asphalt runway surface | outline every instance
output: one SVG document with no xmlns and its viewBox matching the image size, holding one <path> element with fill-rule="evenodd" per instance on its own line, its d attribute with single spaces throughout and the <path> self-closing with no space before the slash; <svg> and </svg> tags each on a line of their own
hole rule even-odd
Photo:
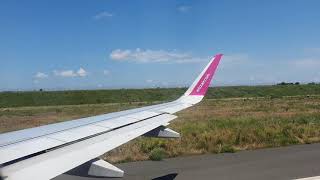
<svg viewBox="0 0 320 180">
<path fill-rule="evenodd" d="M 233 153 L 202 155 L 166 159 L 162 161 L 147 161 L 117 164 L 115 165 L 126 172 L 124 178 L 108 178 L 84 177 L 78 175 L 86 176 L 85 171 L 86 165 L 75 169 L 67 173 L 54 178 L 54 180 L 134 180 L 142 180 L 146 179 L 159 180 L 186 180 L 227 179 L 247 180 L 254 179 L 265 180 L 289 179 L 302 178 L 320 175 L 320 144 L 312 144 L 308 145 L 297 145 L 288 147 L 274 148 L 250 151 L 245 151 Z"/>
</svg>

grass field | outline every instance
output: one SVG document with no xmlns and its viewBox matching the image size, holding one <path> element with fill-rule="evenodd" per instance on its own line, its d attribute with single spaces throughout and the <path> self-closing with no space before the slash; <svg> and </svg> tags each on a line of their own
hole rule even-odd
<svg viewBox="0 0 320 180">
<path fill-rule="evenodd" d="M 0 108 L 9 107 L 34 106 L 43 106 L 66 105 L 94 104 L 109 103 L 147 102 L 174 100 L 185 92 L 186 88 L 172 88 L 166 89 L 158 88 L 156 89 L 131 89 L 109 90 L 101 90 L 55 91 L 41 92 L 37 91 L 27 92 L 0 92 Z M 273 86 L 246 86 L 220 87 L 210 88 L 207 95 L 207 99 L 227 98 L 250 97 L 273 97 L 273 98 L 286 96 L 307 95 L 320 95 L 320 85 L 277 85 Z"/>
<path fill-rule="evenodd" d="M 194 154 L 232 152 L 243 150 L 291 145 L 296 144 L 320 142 L 320 85 L 292 85 L 290 86 L 274 86 L 240 87 L 211 88 L 207 99 L 198 105 L 177 114 L 179 118 L 170 124 L 171 128 L 181 133 L 182 137 L 178 139 L 162 139 L 141 137 L 106 154 L 104 158 L 111 162 L 119 162 L 151 159 L 159 160 L 165 157 L 173 157 Z M 107 92 L 100 91 L 100 95 L 95 96 L 96 91 L 46 92 L 47 96 L 43 96 L 43 92 L 14 93 L 0 93 L 0 98 L 9 102 L 1 102 L 0 115 L 0 132 L 5 132 L 52 123 L 99 114 L 144 106 L 173 99 L 182 94 L 185 89 L 151 89 L 143 90 L 118 90 L 130 97 L 134 97 L 133 93 L 140 96 L 150 93 L 147 97 L 138 97 L 134 100 L 128 98 L 127 103 L 123 97 L 105 97 L 114 101 L 103 103 L 105 100 L 95 104 L 84 99 L 76 99 L 83 96 L 98 98 Z M 73 97 L 68 101 L 62 98 L 60 102 L 54 98 L 60 93 Z M 30 100 L 23 100 L 22 96 L 31 96 L 42 101 L 32 104 Z M 116 99 L 123 99 L 118 103 L 113 103 Z M 164 95 L 173 92 L 168 98 Z M 71 104 L 82 101 L 77 105 Z M 115 94 L 120 93 L 112 89 Z M 77 95 L 82 92 L 82 96 Z"/>
<path fill-rule="evenodd" d="M 226 100 L 208 99 L 199 105 L 177 114 L 180 117 L 170 125 L 171 128 L 181 133 L 182 137 L 176 140 L 168 139 L 146 138 L 142 137 L 107 154 L 105 158 L 112 162 L 133 161 L 151 159 L 155 156 L 154 154 L 162 153 L 164 157 L 173 157 L 194 154 L 212 153 L 233 152 L 241 150 L 248 150 L 269 147 L 276 147 L 297 144 L 320 142 L 320 97 L 299 97 L 291 98 L 287 97 L 279 99 L 262 98 L 244 99 L 228 99 Z"/>
</svg>

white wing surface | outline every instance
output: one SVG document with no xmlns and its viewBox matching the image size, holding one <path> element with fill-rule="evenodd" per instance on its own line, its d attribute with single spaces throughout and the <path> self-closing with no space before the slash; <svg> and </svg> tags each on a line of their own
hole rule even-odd
<svg viewBox="0 0 320 180">
<path fill-rule="evenodd" d="M 0 177 L 6 180 L 23 180 L 27 179 L 40 180 L 51 179 L 80 165 L 92 160 L 113 149 L 133 139 L 142 135 L 164 137 L 178 137 L 179 134 L 165 127 L 172 120 L 177 117 L 172 114 L 192 106 L 201 101 L 206 93 L 222 56 L 222 54 L 217 54 L 209 63 L 185 94 L 175 101 L 166 103 L 118 112 L 85 118 L 54 124 L 37 127 L 8 133 L 0 134 Z M 97 175 L 106 176 L 111 173 L 117 171 L 117 177 L 122 176 L 123 172 L 115 167 L 111 168 L 107 163 L 108 167 L 103 168 L 107 171 L 102 172 L 96 169 L 91 169 L 92 175 Z M 91 166 L 101 168 L 104 164 L 99 160 L 99 165 Z"/>
</svg>

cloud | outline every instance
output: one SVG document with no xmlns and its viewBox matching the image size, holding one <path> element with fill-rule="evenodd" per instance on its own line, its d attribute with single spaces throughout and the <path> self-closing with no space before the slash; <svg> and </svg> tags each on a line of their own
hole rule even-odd
<svg viewBox="0 0 320 180">
<path fill-rule="evenodd" d="M 108 70 L 103 70 L 103 74 L 107 76 L 110 75 L 110 71 Z"/>
<path fill-rule="evenodd" d="M 117 50 L 113 50 L 110 55 L 110 58 L 114 60 L 124 60 L 129 58 L 133 58 L 131 57 L 134 56 L 132 52 L 130 51 L 132 50 L 127 50 L 115 49 Z"/>
<path fill-rule="evenodd" d="M 293 61 L 293 65 L 298 68 L 315 68 L 319 69 L 320 67 L 320 58 L 306 58 L 302 59 Z"/>
<path fill-rule="evenodd" d="M 34 77 L 35 78 L 39 79 L 43 79 L 48 78 L 48 75 L 44 73 L 40 72 L 37 72 Z"/>
<path fill-rule="evenodd" d="M 268 57 L 266 58 L 261 56 L 257 57 L 243 53 L 239 54 L 226 54 L 221 61 L 219 69 L 218 68 L 219 72 L 216 77 L 216 82 L 223 85 L 254 84 L 273 84 L 278 83 L 283 81 L 288 82 L 309 82 L 313 81 L 317 82 L 320 78 L 319 70 L 320 68 L 320 55 L 314 54 L 302 55 L 301 57 L 297 57 L 293 59 L 291 57 L 279 59 L 276 55 L 272 58 Z"/>
<path fill-rule="evenodd" d="M 78 75 L 72 70 L 64 70 L 58 71 L 60 70 L 54 70 L 53 72 L 55 76 L 66 77 L 74 77 Z"/>
<path fill-rule="evenodd" d="M 78 68 L 80 69 L 76 71 L 72 70 L 54 70 L 53 72 L 55 76 L 64 77 L 84 77 L 88 75 L 87 71 L 86 71 L 82 68 Z"/>
<path fill-rule="evenodd" d="M 80 68 L 77 72 L 77 74 L 78 76 L 83 77 L 87 76 L 88 73 L 82 68 Z"/>
<path fill-rule="evenodd" d="M 112 51 L 110 55 L 110 59 L 117 61 L 128 61 L 142 63 L 150 63 L 161 62 L 174 63 L 178 63 L 197 62 L 202 61 L 205 59 L 194 57 L 192 56 L 188 53 L 179 52 L 175 50 L 174 51 L 158 50 L 153 50 L 147 49 L 145 50 L 138 48 L 134 50 L 125 49 L 127 50 L 125 50 L 117 49 Z"/>
<path fill-rule="evenodd" d="M 104 12 L 101 12 L 95 15 L 93 18 L 97 20 L 108 18 L 110 18 L 114 16 L 115 15 L 111 13 L 106 11 L 102 11 Z"/>
<path fill-rule="evenodd" d="M 242 65 L 249 65 L 247 64 L 254 63 L 250 61 L 249 56 L 248 54 L 243 53 L 241 54 L 228 54 L 224 55 L 223 60 L 222 59 L 223 64 L 225 64 L 229 66 Z"/>
<path fill-rule="evenodd" d="M 151 79 L 146 80 L 147 83 L 151 83 L 155 82 Z"/>
<path fill-rule="evenodd" d="M 181 5 L 183 6 L 179 6 L 177 9 L 178 11 L 183 13 L 188 12 L 191 8 L 191 6 Z"/>
</svg>

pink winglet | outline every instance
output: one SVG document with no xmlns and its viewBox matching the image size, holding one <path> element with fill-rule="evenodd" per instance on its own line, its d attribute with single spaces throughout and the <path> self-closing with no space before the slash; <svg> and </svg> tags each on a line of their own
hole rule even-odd
<svg viewBox="0 0 320 180">
<path fill-rule="evenodd" d="M 221 58 L 224 55 L 222 54 L 218 54 L 214 56 L 211 63 L 196 85 L 190 94 L 191 95 L 200 95 L 204 96 L 206 93 L 210 84 L 214 74 L 216 70 Z"/>
</svg>

